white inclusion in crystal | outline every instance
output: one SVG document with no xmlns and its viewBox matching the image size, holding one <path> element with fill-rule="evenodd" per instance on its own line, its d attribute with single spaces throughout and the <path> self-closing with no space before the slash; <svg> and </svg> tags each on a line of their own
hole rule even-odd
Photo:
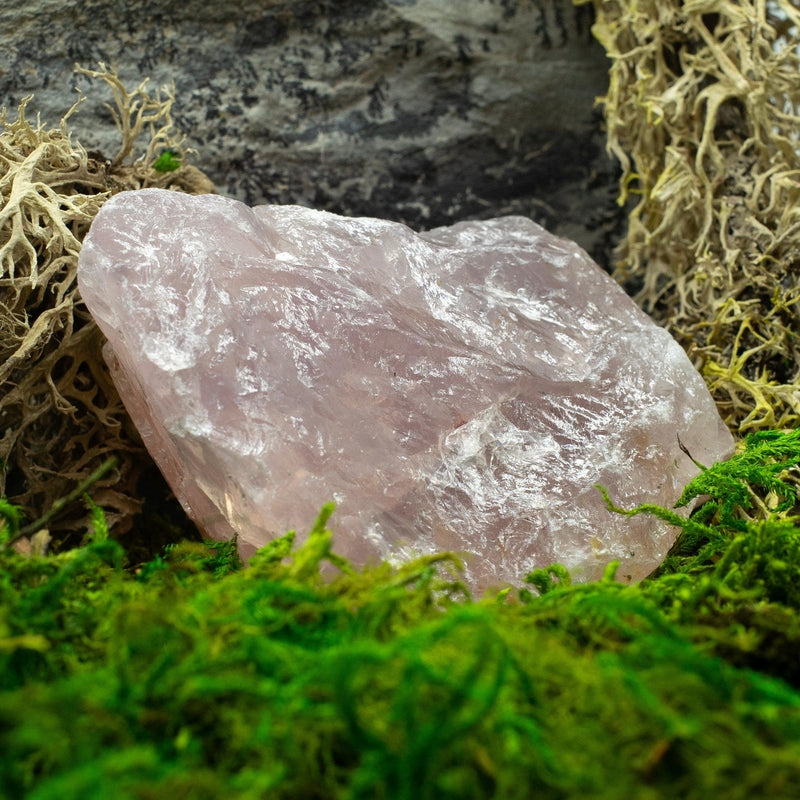
<svg viewBox="0 0 800 800">
<path fill-rule="evenodd" d="M 468 500 L 463 509 L 466 518 L 470 515 L 469 507 L 486 512 L 495 509 L 505 514 L 541 507 L 546 503 L 542 488 L 545 481 L 537 481 L 535 468 L 560 455 L 560 449 L 551 434 L 537 436 L 519 429 L 504 416 L 497 406 L 493 405 L 445 437 L 441 447 L 441 465 L 429 482 L 439 504 L 444 503 L 452 514 L 452 500 L 447 499 L 453 486 L 463 486 L 467 491 Z M 513 475 L 526 475 L 526 481 L 515 481 Z"/>
<path fill-rule="evenodd" d="M 234 344 L 236 340 L 231 330 L 227 329 L 220 333 L 218 343 L 218 352 L 223 353 L 229 349 L 230 345 Z"/>
<path fill-rule="evenodd" d="M 160 369 L 172 373 L 192 367 L 197 362 L 191 348 L 183 347 L 176 337 L 166 337 L 161 333 L 150 333 L 145 336 L 142 343 L 142 349 L 145 356 L 156 366 Z"/>
<path fill-rule="evenodd" d="M 302 418 L 294 416 L 289 416 L 287 419 L 293 428 L 299 435 L 304 436 L 308 436 L 308 430 L 304 423 Z"/>
<path fill-rule="evenodd" d="M 475 371 L 475 359 L 471 357 L 457 356 L 450 356 L 447 360 L 450 372 L 455 375 L 469 375 L 471 371 Z M 442 374 L 447 374 L 445 370 L 442 370 Z"/>
<path fill-rule="evenodd" d="M 376 522 L 372 522 L 365 527 L 363 533 L 365 540 L 367 541 L 379 552 L 385 553 L 387 549 L 385 545 L 385 538 L 380 524 Z"/>
<path fill-rule="evenodd" d="M 252 364 L 247 363 L 236 367 L 235 376 L 238 396 L 242 396 L 255 393 L 268 391 L 269 387 L 268 383 L 257 373 Z"/>
<path fill-rule="evenodd" d="M 172 433 L 178 435 L 187 435 L 191 437 L 201 438 L 213 435 L 214 431 L 214 425 L 208 417 L 191 414 L 175 420 L 170 427 Z"/>
<path fill-rule="evenodd" d="M 232 519 L 234 518 L 235 506 L 233 498 L 229 492 L 225 492 L 224 497 L 224 501 L 226 510 L 227 518 Z"/>
</svg>

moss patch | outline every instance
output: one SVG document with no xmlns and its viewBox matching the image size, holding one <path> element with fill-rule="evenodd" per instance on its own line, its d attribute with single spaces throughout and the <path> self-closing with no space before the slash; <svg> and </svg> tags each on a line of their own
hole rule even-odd
<svg viewBox="0 0 800 800">
<path fill-rule="evenodd" d="M 748 517 L 748 501 L 731 501 L 731 486 L 742 485 L 746 497 L 794 493 L 788 480 L 800 457 L 797 434 L 751 440 L 727 466 L 707 470 L 688 491 L 711 494 L 699 518 L 674 518 L 683 526 L 683 544 L 657 575 L 634 587 L 613 582 L 613 563 L 604 581 L 574 586 L 560 566 L 530 576 L 538 592 L 522 587 L 473 601 L 458 579 L 457 560 L 447 554 L 394 569 L 385 564 L 359 571 L 334 554 L 326 507 L 306 542 L 296 549 L 291 533 L 258 552 L 247 570 L 240 570 L 234 544 L 179 544 L 142 568 L 126 568 L 123 549 L 110 539 L 95 506 L 90 542 L 65 554 L 25 556 L 0 546 L 0 795 L 35 798 L 148 798 L 172 795 L 195 798 L 502 798 L 795 797 L 800 775 L 800 671 L 798 667 L 800 531 L 785 504 L 759 520 Z M 7 519 L 6 539 L 19 521 Z"/>
</svg>

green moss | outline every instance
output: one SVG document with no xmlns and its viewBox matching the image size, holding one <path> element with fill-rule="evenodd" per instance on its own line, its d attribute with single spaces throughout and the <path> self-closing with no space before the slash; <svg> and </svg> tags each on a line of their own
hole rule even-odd
<svg viewBox="0 0 800 800">
<path fill-rule="evenodd" d="M 796 432 L 752 436 L 729 463 L 708 468 L 687 489 L 686 498 L 701 490 L 711 498 L 693 518 L 680 520 L 683 542 L 656 574 L 636 587 L 614 583 L 612 563 L 603 581 L 574 585 L 562 567 L 539 571 L 522 587 L 473 600 L 458 579 L 458 560 L 445 554 L 393 568 L 386 564 L 358 571 L 334 553 L 327 506 L 305 542 L 298 547 L 291 533 L 258 552 L 248 569 L 240 570 L 233 543 L 179 543 L 143 567 L 127 568 L 122 548 L 106 536 L 97 507 L 89 506 L 94 533 L 82 548 L 52 556 L 26 556 L 0 546 L 0 796 L 38 798 L 365 798 L 521 798 L 794 797 L 800 777 L 800 674 L 798 670 L 800 531 L 790 514 L 788 477 L 800 456 Z M 8 515 L 6 538 L 20 521 Z"/>
<path fill-rule="evenodd" d="M 158 172 L 171 172 L 178 169 L 181 165 L 180 154 L 176 151 L 167 149 L 157 158 L 153 164 L 153 168 Z"/>
</svg>

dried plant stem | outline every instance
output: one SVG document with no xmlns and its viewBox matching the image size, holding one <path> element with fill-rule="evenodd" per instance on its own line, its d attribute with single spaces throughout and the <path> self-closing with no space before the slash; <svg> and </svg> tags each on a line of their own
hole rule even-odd
<svg viewBox="0 0 800 800">
<path fill-rule="evenodd" d="M 19 539 L 32 535 L 44 527 L 66 507 L 78 500 L 87 490 L 117 466 L 117 459 L 112 457 L 105 460 L 101 465 L 82 481 L 67 495 L 54 501 L 46 513 L 34 521 L 19 529 L 15 536 L 6 543 L 10 545 Z"/>
</svg>

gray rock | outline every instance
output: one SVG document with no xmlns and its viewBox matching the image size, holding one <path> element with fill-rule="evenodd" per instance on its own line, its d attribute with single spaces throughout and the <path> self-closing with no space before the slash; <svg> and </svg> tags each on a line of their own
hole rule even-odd
<svg viewBox="0 0 800 800">
<path fill-rule="evenodd" d="M 176 83 L 176 121 L 199 152 L 196 162 L 213 178 L 221 191 L 249 203 L 297 203 L 349 215 L 366 214 L 405 222 L 415 228 L 428 228 L 462 219 L 522 214 L 576 240 L 602 262 L 623 220 L 614 204 L 616 172 L 605 151 L 593 99 L 606 91 L 607 60 L 590 33 L 591 11 L 565 0 L 336 0 L 243 0 L 232 4 L 200 0 L 111 3 L 104 0 L 5 0 L 0 6 L 0 99 L 10 108 L 31 92 L 44 119 L 54 125 L 74 99 L 74 85 L 90 91 L 88 79 L 72 76 L 73 63 L 92 68 L 101 60 L 117 67 L 124 82 L 132 88 L 148 75 L 155 85 Z M 113 122 L 99 99 L 106 99 L 106 87 L 93 86 L 93 97 L 71 121 L 83 145 L 112 155 L 117 148 Z"/>
</svg>

